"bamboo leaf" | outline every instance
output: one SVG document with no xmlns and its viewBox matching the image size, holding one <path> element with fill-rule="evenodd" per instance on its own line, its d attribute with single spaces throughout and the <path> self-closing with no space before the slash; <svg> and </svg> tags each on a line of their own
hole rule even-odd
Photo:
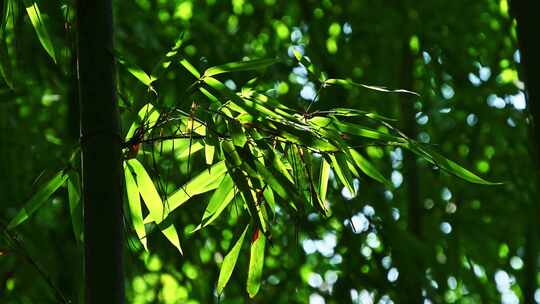
<svg viewBox="0 0 540 304">
<path fill-rule="evenodd" d="M 354 195 L 356 191 L 354 189 L 352 182 L 352 177 L 351 173 L 348 168 L 345 157 L 344 153 L 337 153 L 333 155 L 330 153 L 329 158 L 331 159 L 332 167 L 338 178 L 343 185 L 349 190 L 352 195 Z"/>
<path fill-rule="evenodd" d="M 221 294 L 224 288 L 228 282 L 231 276 L 236 264 L 239 254 L 241 248 L 247 232 L 250 225 L 247 225 L 243 232 L 240 236 L 231 250 L 227 254 L 223 260 L 221 267 L 217 285 L 216 290 L 217 294 Z"/>
<path fill-rule="evenodd" d="M 6 229 L 12 229 L 16 227 L 24 222 L 46 202 L 50 197 L 58 188 L 62 186 L 68 177 L 63 170 L 59 172 L 46 183 L 27 201 L 25 205 L 9 223 Z"/>
<path fill-rule="evenodd" d="M 188 61 L 186 59 L 182 59 L 180 62 L 180 64 L 190 72 L 195 78 L 199 79 L 201 76 L 200 77 L 200 72 Z"/>
<path fill-rule="evenodd" d="M 136 159 L 128 159 L 127 162 L 135 176 L 136 183 L 143 200 L 149 211 L 149 215 L 155 223 L 160 223 L 166 216 L 161 198 L 158 192 L 155 187 L 153 182 L 142 164 Z"/>
<path fill-rule="evenodd" d="M 56 64 L 56 57 L 54 48 L 45 23 L 44 16 L 41 12 L 36 1 L 24 0 L 24 4 L 28 15 L 40 42 L 43 47 Z"/>
<path fill-rule="evenodd" d="M 193 196 L 207 192 L 215 189 L 219 186 L 221 181 L 227 170 L 224 161 L 220 161 L 208 169 L 203 170 L 200 174 L 195 177 L 177 190 L 165 201 L 165 206 L 168 213 L 179 207 L 186 202 Z M 148 216 L 144 219 L 144 223 L 148 223 L 155 220 L 152 216 Z M 160 224 L 161 220 L 156 222 Z"/>
<path fill-rule="evenodd" d="M 385 185 L 390 188 L 392 188 L 392 185 L 389 180 L 384 177 L 369 161 L 358 152 L 352 148 L 348 150 L 352 158 L 360 170 L 373 179 Z"/>
<path fill-rule="evenodd" d="M 327 79 L 324 83 L 324 84 L 331 85 L 339 85 L 346 88 L 351 87 L 351 86 L 360 87 L 372 90 L 389 93 L 403 93 L 410 94 L 418 96 L 421 96 L 417 93 L 412 91 L 401 89 L 390 89 L 383 87 L 379 86 L 367 85 L 354 82 L 350 80 L 340 79 Z"/>
<path fill-rule="evenodd" d="M 72 225 L 76 241 L 79 242 L 83 242 L 83 225 L 81 197 L 81 190 L 79 176 L 77 172 L 73 171 L 68 173 L 69 179 L 67 180 L 68 192 L 68 198 Z"/>
<path fill-rule="evenodd" d="M 126 188 L 128 203 L 130 209 L 130 213 L 133 226 L 138 238 L 142 244 L 146 251 L 148 251 L 145 227 L 143 222 L 143 218 L 139 191 L 131 170 L 125 161 L 124 164 L 124 169 Z"/>
<path fill-rule="evenodd" d="M 250 259 L 247 282 L 247 292 L 252 299 L 258 292 L 260 288 L 264 259 L 265 243 L 266 239 L 263 233 L 259 232 L 258 228 L 255 228 L 254 234 L 252 238 L 252 242 L 250 250 Z"/>
<path fill-rule="evenodd" d="M 180 253 L 181 254 L 183 255 L 183 252 L 180 243 L 178 234 L 176 229 L 174 225 L 170 223 L 166 228 L 162 229 L 160 228 L 162 232 L 172 245 L 176 247 Z"/>
<path fill-rule="evenodd" d="M 458 164 L 448 159 L 432 149 L 426 146 L 417 145 L 413 143 L 409 143 L 407 147 L 413 151 L 426 159 L 430 162 L 438 166 L 444 170 L 462 179 L 472 183 L 487 185 L 500 185 L 503 183 L 497 182 L 491 182 L 486 180 L 482 178 Z"/>
<path fill-rule="evenodd" d="M 206 141 L 204 148 L 205 146 L 205 160 L 207 165 L 211 165 L 213 162 L 215 151 L 215 146 L 210 144 L 207 142 Z"/>
<path fill-rule="evenodd" d="M 194 231 L 207 226 L 217 219 L 222 212 L 228 205 L 231 202 L 235 195 L 234 183 L 232 179 L 228 174 L 222 180 L 219 187 L 217 189 L 213 194 L 208 205 L 205 210 L 202 218 L 201 223 Z"/>
<path fill-rule="evenodd" d="M 12 77 L 12 67 L 7 48 L 7 45 L 4 40 L 4 37 L 0 37 L 0 73 L 2 76 L 5 82 L 9 88 L 14 89 Z"/>
<path fill-rule="evenodd" d="M 328 182 L 330 174 L 330 165 L 326 160 L 322 159 L 319 181 L 319 192 L 321 200 L 323 204 L 326 202 L 326 198 L 328 186 Z"/>
<path fill-rule="evenodd" d="M 138 66 L 124 59 L 118 52 L 114 52 L 117 61 L 133 76 L 146 86 L 148 87 L 152 87 L 151 83 L 158 79 L 154 76 L 148 74 Z"/>
<path fill-rule="evenodd" d="M 142 125 L 144 125 L 145 129 L 151 129 L 156 124 L 159 119 L 160 113 L 151 103 L 148 103 L 141 108 L 138 113 L 138 120 L 133 122 L 126 136 L 126 140 L 130 140 L 134 135 L 137 129 Z"/>
<path fill-rule="evenodd" d="M 257 60 L 252 60 L 233 62 L 209 68 L 205 71 L 203 77 L 209 77 L 221 74 L 242 71 L 262 69 L 279 61 L 275 59 L 255 59 Z"/>
</svg>

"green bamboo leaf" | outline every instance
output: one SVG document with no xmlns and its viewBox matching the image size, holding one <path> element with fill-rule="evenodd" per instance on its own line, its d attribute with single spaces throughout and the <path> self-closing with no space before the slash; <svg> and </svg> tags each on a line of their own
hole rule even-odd
<svg viewBox="0 0 540 304">
<path fill-rule="evenodd" d="M 142 244 L 146 251 L 148 251 L 145 227 L 143 221 L 142 209 L 141 206 L 139 189 L 138 188 L 130 168 L 126 162 L 124 162 L 124 169 L 126 188 L 127 195 L 129 208 L 133 226 L 138 238 Z"/>
<path fill-rule="evenodd" d="M 247 282 L 247 292 L 252 299 L 258 292 L 260 288 L 264 259 L 265 243 L 266 239 L 263 233 L 260 233 L 256 227 L 254 234 L 252 238 L 252 242 L 250 250 L 250 259 Z"/>
<path fill-rule="evenodd" d="M 59 172 L 46 183 L 27 201 L 25 205 L 9 223 L 6 229 L 12 229 L 24 222 L 46 202 L 50 197 L 58 188 L 62 186 L 68 177 L 63 170 Z"/>
<path fill-rule="evenodd" d="M 45 23 L 45 16 L 41 13 L 39 8 L 37 2 L 29 0 L 23 0 L 28 15 L 40 42 L 43 47 L 56 64 L 56 57 L 54 48 Z"/>
<path fill-rule="evenodd" d="M 198 79 L 201 78 L 200 73 L 190 62 L 185 59 L 182 59 L 180 62 L 180 64 L 190 72 L 194 77 Z"/>
<path fill-rule="evenodd" d="M 328 186 L 328 182 L 330 174 L 330 170 L 331 166 L 330 165 L 326 160 L 322 159 L 319 181 L 319 192 L 321 200 L 324 204 L 326 202 L 326 198 Z"/>
<path fill-rule="evenodd" d="M 183 32 L 176 42 L 173 48 L 167 52 L 163 58 L 158 62 L 152 71 L 151 75 L 155 75 L 157 78 L 161 77 L 170 66 L 173 61 L 180 56 L 180 55 L 184 40 L 183 39 Z"/>
<path fill-rule="evenodd" d="M 136 183 L 143 200 L 149 211 L 149 216 L 154 222 L 159 223 L 165 218 L 167 214 L 165 212 L 161 198 L 158 192 L 155 187 L 153 182 L 142 164 L 136 159 L 130 159 L 126 161 L 135 176 Z"/>
<path fill-rule="evenodd" d="M 412 91 L 401 89 L 389 89 L 384 87 L 378 86 L 368 85 L 357 83 L 354 82 L 350 80 L 340 79 L 327 79 L 324 83 L 324 84 L 329 85 L 339 85 L 346 88 L 351 87 L 351 86 L 360 87 L 372 90 L 389 93 L 403 93 L 410 94 L 418 96 L 421 96 L 417 93 Z"/>
<path fill-rule="evenodd" d="M 411 142 L 407 147 L 413 151 L 426 159 L 430 162 L 438 166 L 444 170 L 462 179 L 472 183 L 487 185 L 500 185 L 503 183 L 497 182 L 491 182 L 484 179 L 478 176 L 472 172 L 466 169 L 460 165 L 448 159 L 437 152 L 431 148 L 423 145 L 418 145 Z"/>
<path fill-rule="evenodd" d="M 234 145 L 235 145 L 239 147 L 243 147 L 246 143 L 248 139 L 241 125 L 236 121 L 230 121 L 228 124 L 230 134 Z"/>
<path fill-rule="evenodd" d="M 14 89 L 12 77 L 12 67 L 7 48 L 7 45 L 4 40 L 4 37 L 0 37 L 0 73 L 2 76 L 5 82 L 9 88 Z"/>
<path fill-rule="evenodd" d="M 354 195 L 356 191 L 354 189 L 352 182 L 353 179 L 348 167 L 344 153 L 336 153 L 334 154 L 330 154 L 329 157 L 331 161 L 332 167 L 338 178 L 343 185 L 349 190 L 352 195 Z"/>
<path fill-rule="evenodd" d="M 138 66 L 137 65 L 127 61 L 128 60 L 124 59 L 122 55 L 116 51 L 113 51 L 114 54 L 117 61 L 133 76 L 146 86 L 151 88 L 152 87 L 151 83 L 158 79 L 157 78 L 157 77 L 148 74 Z"/>
<path fill-rule="evenodd" d="M 204 73 L 203 77 L 209 77 L 225 73 L 229 73 L 234 72 L 251 70 L 260 69 L 264 68 L 270 65 L 274 64 L 279 61 L 276 59 L 257 59 L 255 60 L 248 60 L 244 61 L 232 62 L 225 64 L 208 68 Z"/>
<path fill-rule="evenodd" d="M 215 189 L 219 186 L 221 181 L 227 170 L 224 161 L 220 161 L 208 169 L 206 169 L 177 190 L 165 201 L 165 206 L 167 213 L 169 213 L 186 202 L 193 196 L 207 192 Z M 155 221 L 152 216 L 148 216 L 144 219 L 144 223 L 150 223 L 151 221 Z M 161 219 L 155 223 L 160 223 Z"/>
<path fill-rule="evenodd" d="M 206 163 L 207 165 L 211 165 L 213 162 L 215 151 L 215 146 L 210 144 L 207 142 L 206 141 L 204 148 L 205 146 L 205 157 Z"/>
<path fill-rule="evenodd" d="M 159 119 L 160 113 L 151 103 L 148 103 L 141 108 L 138 113 L 138 120 L 133 122 L 128 131 L 126 135 L 126 140 L 130 140 L 135 133 L 136 129 L 142 125 L 144 125 L 147 130 L 152 128 L 156 124 Z"/>
<path fill-rule="evenodd" d="M 358 168 L 368 176 L 392 189 L 392 185 L 389 180 L 384 177 L 369 161 L 358 152 L 351 148 L 348 150 L 352 158 L 356 164 Z"/>
<path fill-rule="evenodd" d="M 179 251 L 182 256 L 183 252 L 180 243 L 179 237 L 176 229 L 174 225 L 170 223 L 166 228 L 162 229 L 160 228 L 161 231 L 173 246 L 175 246 Z"/>
<path fill-rule="evenodd" d="M 68 198 L 72 225 L 76 241 L 79 242 L 83 242 L 83 225 L 81 197 L 81 190 L 79 177 L 78 173 L 74 171 L 70 171 L 68 175 L 69 179 L 67 180 L 68 192 Z"/>
<path fill-rule="evenodd" d="M 241 235 L 238 239 L 235 244 L 229 252 L 224 258 L 221 267 L 217 285 L 216 290 L 217 294 L 221 294 L 229 280 L 235 267 L 239 254 L 241 248 L 247 232 L 250 224 L 248 224 Z"/>
<path fill-rule="evenodd" d="M 222 212 L 228 205 L 231 202 L 235 195 L 234 183 L 232 179 L 228 174 L 222 180 L 219 186 L 210 199 L 210 201 L 204 212 L 201 222 L 198 226 L 193 232 L 194 232 L 209 225 L 216 219 L 217 219 Z"/>
</svg>

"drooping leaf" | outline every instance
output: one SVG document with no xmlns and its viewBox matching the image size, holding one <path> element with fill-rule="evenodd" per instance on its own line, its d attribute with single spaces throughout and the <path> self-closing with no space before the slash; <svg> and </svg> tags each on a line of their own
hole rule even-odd
<svg viewBox="0 0 540 304">
<path fill-rule="evenodd" d="M 472 183 L 487 185 L 500 185 L 503 183 L 497 182 L 491 182 L 484 179 L 478 176 L 472 172 L 466 169 L 460 165 L 448 159 L 437 152 L 431 148 L 427 146 L 413 143 L 409 143 L 406 147 L 428 160 L 430 162 L 438 166 L 442 169 L 462 179 Z"/>
<path fill-rule="evenodd" d="M 332 167 L 338 178 L 343 185 L 350 191 L 351 195 L 355 195 L 355 191 L 352 182 L 353 178 L 349 169 L 347 165 L 345 155 L 342 153 L 337 153 L 335 154 L 330 154 L 329 157 L 331 161 Z"/>
<path fill-rule="evenodd" d="M 236 121 L 230 121 L 229 124 L 229 130 L 232 140 L 235 146 L 242 147 L 246 144 L 247 140 L 248 140 L 244 131 L 240 124 Z"/>
<path fill-rule="evenodd" d="M 154 76 L 148 74 L 138 66 L 135 64 L 128 61 L 121 56 L 118 52 L 114 52 L 117 61 L 133 76 L 146 86 L 148 87 L 152 87 L 152 82 L 153 82 L 158 79 Z"/>
<path fill-rule="evenodd" d="M 247 232 L 250 225 L 247 225 L 243 232 L 238 239 L 235 244 L 229 252 L 224 258 L 221 267 L 217 285 L 216 290 L 216 294 L 221 294 L 224 288 L 228 282 L 231 276 L 236 264 L 239 254 L 241 248 Z"/>
<path fill-rule="evenodd" d="M 389 180 L 384 177 L 377 169 L 376 167 L 372 165 L 369 161 L 358 152 L 351 148 L 349 152 L 352 158 L 360 170 L 370 177 L 379 182 L 384 184 L 391 189 L 392 185 Z"/>
<path fill-rule="evenodd" d="M 134 135 L 136 131 L 140 126 L 144 126 L 145 129 L 152 129 L 159 119 L 160 113 L 151 103 L 148 103 L 139 110 L 138 115 L 138 120 L 133 122 L 128 131 L 126 135 L 126 140 L 130 140 Z"/>
<path fill-rule="evenodd" d="M 362 84 L 354 82 L 350 80 L 340 79 L 327 79 L 324 83 L 324 84 L 331 85 L 338 85 L 342 86 L 346 88 L 351 86 L 360 87 L 368 89 L 382 92 L 393 93 L 403 93 L 410 94 L 418 96 L 420 96 L 418 93 L 411 91 L 403 89 L 388 89 L 384 87 L 369 85 Z"/>
<path fill-rule="evenodd" d="M 149 216 L 154 222 L 159 223 L 165 218 L 167 214 L 165 212 L 161 198 L 152 180 L 143 165 L 136 159 L 130 159 L 126 161 L 128 165 L 134 174 L 137 186 L 145 204 L 149 211 Z"/>
<path fill-rule="evenodd" d="M 210 224 L 217 218 L 233 199 L 235 195 L 234 183 L 232 179 L 228 174 L 222 180 L 218 188 L 213 194 L 210 199 L 210 201 L 204 212 L 203 217 L 199 226 L 195 230 L 206 227 Z"/>
<path fill-rule="evenodd" d="M 326 200 L 327 191 L 328 187 L 328 182 L 330 174 L 330 170 L 331 166 L 330 165 L 326 160 L 322 159 L 321 164 L 320 174 L 319 181 L 319 192 L 321 200 L 324 203 Z"/>
<path fill-rule="evenodd" d="M 14 88 L 13 84 L 12 75 L 12 67 L 7 48 L 7 46 L 4 40 L 4 37 L 0 37 L 0 73 L 8 87 L 12 89 Z"/>
<path fill-rule="evenodd" d="M 265 238 L 264 234 L 259 232 L 258 228 L 255 228 L 254 234 L 252 240 L 250 251 L 250 259 L 247 282 L 247 291 L 250 297 L 251 298 L 255 297 L 259 290 L 260 289 L 262 273 L 264 261 L 264 255 L 266 238 Z"/>
<path fill-rule="evenodd" d="M 199 71 L 188 61 L 185 58 L 181 60 L 180 63 L 185 68 L 196 78 L 199 79 L 201 76 Z"/>
<path fill-rule="evenodd" d="M 232 62 L 225 64 L 208 68 L 204 73 L 203 77 L 209 77 L 225 73 L 229 73 L 234 72 L 251 70 L 260 69 L 264 68 L 277 62 L 277 59 L 257 59 L 255 60 L 248 60 L 244 61 Z"/>
<path fill-rule="evenodd" d="M 80 185 L 79 174 L 74 171 L 70 171 L 68 175 L 69 175 L 69 179 L 67 181 L 68 193 L 68 197 L 71 219 L 73 229 L 76 241 L 81 243 L 83 240 L 83 220 L 82 216 L 83 214 L 82 210 L 81 197 L 81 189 Z"/>
<path fill-rule="evenodd" d="M 12 229 L 16 227 L 24 222 L 46 202 L 50 197 L 58 188 L 62 186 L 68 177 L 68 175 L 62 170 L 55 175 L 46 183 L 27 201 L 25 205 L 9 223 L 6 229 Z"/>
<path fill-rule="evenodd" d="M 169 224 L 169 225 L 162 229 L 160 228 L 161 231 L 173 246 L 175 246 L 183 256 L 183 252 L 180 243 L 179 237 L 176 229 L 174 225 L 173 224 Z"/>
<path fill-rule="evenodd" d="M 213 162 L 215 151 L 215 146 L 207 142 L 205 142 L 205 160 L 207 165 L 211 165 Z"/>
<path fill-rule="evenodd" d="M 49 34 L 46 24 L 45 16 L 41 14 L 40 10 L 38 6 L 37 1 L 27 0 L 23 0 L 26 10 L 32 24 L 40 42 L 43 47 L 56 64 L 56 57 L 54 47 Z"/>
<path fill-rule="evenodd" d="M 224 161 L 220 161 L 208 169 L 204 169 L 203 171 L 177 190 L 171 194 L 165 202 L 165 206 L 167 213 L 169 213 L 186 202 L 192 197 L 215 189 L 219 186 L 220 182 L 227 170 Z M 148 216 L 144 219 L 144 223 L 148 223 L 155 220 L 152 216 Z M 160 223 L 161 220 L 156 222 L 156 223 Z"/>
<path fill-rule="evenodd" d="M 126 189 L 131 218 L 133 226 L 138 238 L 142 244 L 146 251 L 148 251 L 145 227 L 143 222 L 143 218 L 139 190 L 136 183 L 130 168 L 125 161 L 124 164 L 124 169 Z"/>
</svg>

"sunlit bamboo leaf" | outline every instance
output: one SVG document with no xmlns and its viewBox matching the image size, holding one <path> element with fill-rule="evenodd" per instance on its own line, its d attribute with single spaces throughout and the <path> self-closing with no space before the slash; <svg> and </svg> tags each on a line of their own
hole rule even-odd
<svg viewBox="0 0 540 304">
<path fill-rule="evenodd" d="M 143 218 L 139 190 L 136 183 L 130 168 L 125 161 L 124 164 L 124 169 L 126 189 L 131 218 L 133 226 L 138 238 L 142 244 L 146 251 L 148 251 L 145 227 L 143 222 Z"/>
<path fill-rule="evenodd" d="M 180 243 L 179 237 L 176 229 L 174 225 L 170 223 L 166 228 L 162 229 L 160 228 L 161 231 L 173 246 L 175 246 L 183 256 L 183 252 Z"/>
<path fill-rule="evenodd" d="M 219 186 L 220 182 L 227 170 L 224 161 L 220 161 L 208 169 L 205 169 L 198 175 L 170 195 L 165 202 L 165 206 L 167 213 L 169 213 L 186 202 L 192 197 L 215 189 Z M 154 220 L 154 217 L 149 216 L 144 219 L 144 223 L 148 223 Z M 161 219 L 155 222 L 160 223 Z"/>
<path fill-rule="evenodd" d="M 356 194 L 352 182 L 353 178 L 348 168 L 346 161 L 345 155 L 342 153 L 336 153 L 334 154 L 330 154 L 329 157 L 330 158 L 333 170 L 340 181 L 350 192 L 352 195 Z"/>
<path fill-rule="evenodd" d="M 68 195 L 69 206 L 71 218 L 72 225 L 76 241 L 81 243 L 83 240 L 83 222 L 82 213 L 83 215 L 81 200 L 81 189 L 80 185 L 79 174 L 74 171 L 70 171 L 68 175 L 69 177 L 67 181 Z"/>
<path fill-rule="evenodd" d="M 213 162 L 215 151 L 215 146 L 208 143 L 205 143 L 205 160 L 207 165 L 211 165 Z"/>
<path fill-rule="evenodd" d="M 158 79 L 154 76 L 148 74 L 138 66 L 137 65 L 130 62 L 129 62 L 121 56 L 118 52 L 114 52 L 117 61 L 133 76 L 146 86 L 148 87 L 152 87 L 151 83 Z"/>
<path fill-rule="evenodd" d="M 354 82 L 350 80 L 340 79 L 327 79 L 324 83 L 324 84 L 329 85 L 339 85 L 344 87 L 347 88 L 352 86 L 365 88 L 368 89 L 382 92 L 393 93 L 403 93 L 410 94 L 418 96 L 421 96 L 417 93 L 412 91 L 401 89 L 388 89 L 384 87 L 369 85 L 362 84 Z"/>
<path fill-rule="evenodd" d="M 134 135 L 136 131 L 140 126 L 144 126 L 146 130 L 153 128 L 159 119 L 160 113 L 151 103 L 148 103 L 139 110 L 138 115 L 138 120 L 133 122 L 128 131 L 126 135 L 126 140 L 130 140 Z"/>
<path fill-rule="evenodd" d="M 25 205 L 9 223 L 7 227 L 8 229 L 12 229 L 24 222 L 46 202 L 50 197 L 58 188 L 62 186 L 68 177 L 63 170 L 59 172 L 46 183 L 27 201 Z"/>
<path fill-rule="evenodd" d="M 389 180 L 384 177 L 377 169 L 376 167 L 372 165 L 369 161 L 358 152 L 352 148 L 348 150 L 352 158 L 360 170 L 366 174 L 366 175 L 383 184 L 390 188 L 393 187 Z"/>
<path fill-rule="evenodd" d="M 222 212 L 228 205 L 231 202 L 235 195 L 234 183 L 232 179 L 228 174 L 222 180 L 219 186 L 213 194 L 210 199 L 210 201 L 205 210 L 202 218 L 201 223 L 194 231 L 205 227 L 209 225 L 216 219 L 217 219 Z"/>
<path fill-rule="evenodd" d="M 172 49 L 168 51 L 165 55 L 156 65 L 152 71 L 151 75 L 155 75 L 156 79 L 157 78 L 161 77 L 170 66 L 173 61 L 181 55 L 181 48 L 182 50 L 184 40 L 183 39 L 183 32 L 176 42 Z"/>
<path fill-rule="evenodd" d="M 497 182 L 491 182 L 484 179 L 478 176 L 472 172 L 466 169 L 460 165 L 448 159 L 437 152 L 431 148 L 427 146 L 410 143 L 407 147 L 416 153 L 423 157 L 430 162 L 436 165 L 442 169 L 462 179 L 472 183 L 487 185 L 500 185 L 503 183 Z"/>
<path fill-rule="evenodd" d="M 251 241 L 250 254 L 250 258 L 248 274 L 247 283 L 247 291 L 251 299 L 258 293 L 260 288 L 263 268 L 264 260 L 264 255 L 266 239 L 263 233 L 260 233 L 256 227 Z"/>
<path fill-rule="evenodd" d="M 198 79 L 201 77 L 200 73 L 190 62 L 185 59 L 182 59 L 180 62 L 180 64 L 186 68 L 194 77 Z"/>
<path fill-rule="evenodd" d="M 319 192 L 321 200 L 324 203 L 326 200 L 327 191 L 328 187 L 328 182 L 330 174 L 330 170 L 331 166 L 330 165 L 326 160 L 322 159 L 319 180 Z"/>
<path fill-rule="evenodd" d="M 160 223 L 164 219 L 166 215 L 161 198 L 154 184 L 143 165 L 136 159 L 130 159 L 126 161 L 131 168 L 133 173 L 134 173 L 137 186 L 145 204 L 149 211 L 149 215 L 155 223 Z"/>
<path fill-rule="evenodd" d="M 257 60 L 252 60 L 233 62 L 209 68 L 205 71 L 203 77 L 209 77 L 225 73 L 229 73 L 234 72 L 251 70 L 260 69 L 264 68 L 277 62 L 277 59 L 255 59 Z"/>
<path fill-rule="evenodd" d="M 54 47 L 49 34 L 46 24 L 45 15 L 41 14 L 40 10 L 36 1 L 27 0 L 23 0 L 26 10 L 32 24 L 40 42 L 43 47 L 56 64 L 56 57 Z"/>
<path fill-rule="evenodd" d="M 217 284 L 216 291 L 217 294 L 221 294 L 224 288 L 228 282 L 231 276 L 236 264 L 239 254 L 241 248 L 245 238 L 247 232 L 250 225 L 247 225 L 243 232 L 238 239 L 235 244 L 229 252 L 224 258 L 221 267 Z"/>
</svg>

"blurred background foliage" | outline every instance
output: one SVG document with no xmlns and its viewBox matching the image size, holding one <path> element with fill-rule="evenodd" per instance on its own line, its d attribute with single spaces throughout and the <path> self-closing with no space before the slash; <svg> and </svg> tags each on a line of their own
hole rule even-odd
<svg viewBox="0 0 540 304">
<path fill-rule="evenodd" d="M 115 49 L 128 60 L 148 72 L 183 34 L 185 55 L 200 69 L 244 58 L 285 58 L 259 75 L 259 83 L 289 106 L 304 109 L 316 95 L 316 86 L 294 59 L 294 49 L 306 56 L 331 78 L 350 78 L 358 82 L 417 91 L 422 97 L 386 94 L 360 89 L 328 88 L 313 105 L 313 110 L 341 107 L 359 108 L 398 119 L 397 123 L 408 136 L 433 145 L 445 155 L 490 180 L 503 181 L 505 185 L 493 187 L 468 184 L 395 147 L 366 147 L 364 152 L 396 186 L 392 191 L 369 179 L 356 180 L 358 195 L 354 198 L 334 181 L 327 197 L 333 213 L 327 220 L 314 213 L 296 217 L 284 216 L 272 222 L 273 242 L 267 249 L 262 287 L 257 297 L 249 300 L 245 292 L 249 251 L 242 251 L 234 274 L 221 298 L 214 293 L 220 264 L 243 229 L 233 205 L 214 225 L 190 235 L 200 220 L 208 196 L 197 197 L 176 212 L 175 221 L 182 230 L 183 257 L 163 239 L 150 234 L 148 254 L 133 239 L 133 232 L 126 229 L 126 290 L 128 303 L 417 303 L 421 297 L 425 303 L 540 303 L 536 262 L 538 258 L 535 175 L 529 153 L 527 105 L 518 71 L 520 57 L 516 40 L 516 31 L 507 0 L 448 1 L 234 0 L 137 0 L 115 2 Z M 1 32 L 3 77 L 0 77 L 0 197 L 2 222 L 10 219 L 41 183 L 65 165 L 78 141 L 78 115 L 75 62 L 72 57 L 75 34 L 73 1 L 37 1 L 55 50 L 57 65 L 42 47 L 26 14 L 24 1 L 0 1 L 11 4 L 11 16 Z M 5 232 L 0 240 L 0 303 L 54 303 L 53 285 L 75 304 L 81 301 L 82 248 L 71 231 L 67 191 L 60 190 L 49 204 L 16 231 L 21 250 Z M 190 109 L 192 101 L 183 98 L 184 91 L 194 79 L 176 61 L 154 88 L 158 97 L 118 64 L 118 93 L 125 132 L 140 107 L 150 101 Z M 187 162 L 162 158 L 157 167 L 172 173 L 160 177 L 167 188 L 175 189 L 189 178 Z M 256 74 L 243 73 L 224 79 L 228 88 L 238 88 Z M 204 167 L 204 156 L 193 157 L 192 166 Z M 48 281 L 37 271 L 25 254 L 38 264 Z"/>
</svg>

